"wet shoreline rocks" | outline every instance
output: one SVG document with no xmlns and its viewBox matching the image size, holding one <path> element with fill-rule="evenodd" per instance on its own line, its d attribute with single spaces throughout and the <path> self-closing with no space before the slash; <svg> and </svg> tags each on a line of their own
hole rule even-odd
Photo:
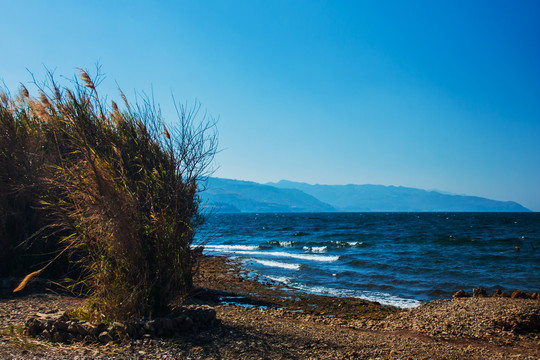
<svg viewBox="0 0 540 360">
<path fill-rule="evenodd" d="M 509 294 L 506 293 L 500 289 L 496 289 L 494 293 L 488 296 L 486 289 L 482 287 L 478 287 L 473 289 L 472 294 L 468 293 L 462 289 L 457 291 L 453 293 L 452 298 L 456 298 L 479 297 L 477 298 L 486 297 L 506 297 L 514 299 L 531 299 L 540 300 L 540 294 L 536 293 L 528 293 L 520 290 L 516 290 Z"/>
</svg>

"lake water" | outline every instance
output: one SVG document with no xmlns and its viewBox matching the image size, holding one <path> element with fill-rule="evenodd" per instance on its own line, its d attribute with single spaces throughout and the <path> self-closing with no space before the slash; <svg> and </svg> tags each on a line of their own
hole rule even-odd
<svg viewBox="0 0 540 360">
<path fill-rule="evenodd" d="M 282 213 L 278 214 L 213 214 L 199 231 L 194 244 L 205 244 L 205 254 L 242 257 L 245 266 L 261 279 L 286 284 L 301 291 L 339 296 L 353 296 L 402 307 L 414 307 L 425 301 L 449 297 L 460 288 L 472 293 L 472 288 L 481 286 L 492 292 L 499 288 L 507 292 L 517 289 L 529 292 L 540 291 L 540 213 Z"/>
</svg>

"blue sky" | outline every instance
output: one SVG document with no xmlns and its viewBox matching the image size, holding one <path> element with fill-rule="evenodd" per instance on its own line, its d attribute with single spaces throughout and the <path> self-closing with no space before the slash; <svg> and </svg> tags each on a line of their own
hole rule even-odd
<svg viewBox="0 0 540 360">
<path fill-rule="evenodd" d="M 216 158 L 216 176 L 262 182 L 284 179 L 325 184 L 365 183 L 416 187 L 518 202 L 540 212 L 540 19 L 540 2 L 535 0 L 503 1 L 211 1 L 53 1 L 5 1 L 1 23 L 0 77 L 11 90 L 31 80 L 27 68 L 42 80 L 45 65 L 57 75 L 73 76 L 76 66 L 93 71 L 97 61 L 106 75 L 100 93 L 117 100 L 116 81 L 129 96 L 135 90 L 153 92 L 168 122 L 175 121 L 171 91 L 177 100 L 192 103 L 197 99 L 218 122 L 221 152 Z"/>
</svg>

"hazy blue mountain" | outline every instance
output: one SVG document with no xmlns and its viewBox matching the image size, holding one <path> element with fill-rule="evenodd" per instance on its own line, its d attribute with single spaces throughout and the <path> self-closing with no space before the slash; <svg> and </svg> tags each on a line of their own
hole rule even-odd
<svg viewBox="0 0 540 360">
<path fill-rule="evenodd" d="M 336 210 L 333 207 L 297 189 L 282 189 L 275 187 L 252 182 L 226 179 L 216 178 L 208 178 L 206 182 L 206 190 L 201 193 L 203 205 L 209 207 L 218 212 L 331 212 Z"/>
<path fill-rule="evenodd" d="M 277 183 L 266 184 L 281 189 L 297 189 L 333 206 L 337 211 L 352 212 L 369 212 L 373 211 L 394 212 L 526 212 L 531 211 L 515 202 L 504 202 L 479 197 L 445 194 L 435 191 L 429 191 L 412 188 L 376 185 L 313 185 L 283 180 Z"/>
<path fill-rule="evenodd" d="M 350 212 L 526 212 L 531 211 L 517 203 L 498 201 L 478 197 L 447 194 L 436 191 L 429 191 L 412 188 L 376 185 L 313 185 L 283 180 L 277 183 L 260 184 L 253 182 L 216 178 L 207 178 L 206 189 L 202 194 L 203 206 L 209 207 L 218 212 L 331 212 L 335 211 Z"/>
</svg>

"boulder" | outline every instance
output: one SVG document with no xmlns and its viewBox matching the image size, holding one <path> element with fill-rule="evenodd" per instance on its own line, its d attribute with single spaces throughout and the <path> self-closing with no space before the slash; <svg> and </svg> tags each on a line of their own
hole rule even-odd
<svg viewBox="0 0 540 360">
<path fill-rule="evenodd" d="M 487 296 L 487 292 L 485 288 L 481 287 L 478 287 L 473 289 L 473 297 L 485 297 Z"/>
<path fill-rule="evenodd" d="M 26 326 L 26 334 L 30 336 L 35 336 L 41 334 L 46 327 L 46 325 L 44 324 L 39 320 L 35 318 L 30 318 L 26 323 L 25 328 Z"/>
<path fill-rule="evenodd" d="M 454 298 L 459 298 L 470 297 L 469 293 L 468 295 L 464 290 L 460 290 L 456 292 L 451 296 Z"/>
<path fill-rule="evenodd" d="M 106 331 L 102 331 L 98 336 L 98 341 L 102 343 L 107 343 L 112 341 L 113 339 L 111 335 Z"/>
<path fill-rule="evenodd" d="M 511 298 L 514 299 L 519 298 L 523 299 L 527 299 L 530 298 L 530 295 L 520 290 L 516 290 L 511 294 Z"/>
<path fill-rule="evenodd" d="M 174 323 L 173 319 L 167 318 L 163 318 L 161 324 L 161 328 L 159 332 L 158 331 L 159 336 L 166 338 L 173 336 L 175 332 Z"/>
<path fill-rule="evenodd" d="M 126 331 L 129 336 L 134 339 L 139 337 L 139 333 L 136 324 L 131 323 L 127 323 L 126 326 Z"/>
</svg>

